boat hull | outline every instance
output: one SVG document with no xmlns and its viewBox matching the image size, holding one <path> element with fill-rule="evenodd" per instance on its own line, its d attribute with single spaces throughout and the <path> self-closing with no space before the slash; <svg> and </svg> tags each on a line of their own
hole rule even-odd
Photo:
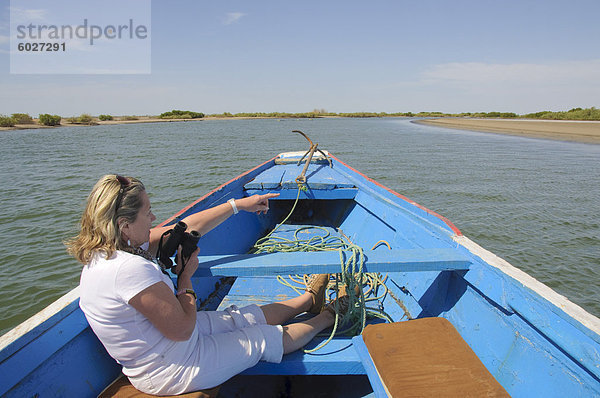
<svg viewBox="0 0 600 398">
<path fill-rule="evenodd" d="M 288 260 L 274 257 L 270 264 L 253 261 L 228 272 L 221 266 L 234 263 L 223 259 L 245 256 L 257 240 L 275 228 L 289 212 L 298 196 L 298 211 L 285 226 L 325 226 L 363 248 L 372 255 L 365 263 L 366 271 L 386 273 L 387 294 L 376 303 L 396 322 L 425 317 L 442 317 L 449 320 L 494 378 L 513 396 L 599 396 L 600 390 L 600 320 L 528 275 L 468 239 L 447 219 L 374 181 L 332 156 L 332 165 L 322 161 L 311 163 L 307 171 L 307 189 L 299 191 L 294 179 L 303 168 L 292 157 L 278 156 L 218 187 L 160 225 L 170 225 L 178 219 L 221 203 L 255 193 L 277 192 L 281 195 L 273 201 L 268 214 L 259 216 L 243 212 L 229 219 L 199 241 L 203 265 L 193 279 L 194 288 L 199 294 L 199 309 L 220 309 L 232 304 L 263 303 L 294 297 L 296 292 L 278 284 L 272 275 L 298 271 L 292 268 L 283 271 L 283 264 L 309 264 L 302 269 L 309 274 L 336 269 L 334 259 L 322 253 L 290 256 Z M 50 307 L 0 339 L 0 396 L 95 396 L 119 375 L 120 367 L 107 353 L 90 329 L 78 306 L 78 292 L 76 288 Z M 366 372 L 349 336 L 336 338 L 318 356 L 299 352 L 286 356 L 280 365 L 261 363 L 245 371 L 244 375 L 364 376 Z M 401 267 L 400 254 L 388 262 L 385 246 L 373 246 L 377 241 L 385 241 L 395 253 L 431 254 L 437 265 L 430 267 Z M 464 265 L 442 268 L 442 254 L 456 256 Z M 316 338 L 309 347 L 317 347 L 325 338 Z"/>
</svg>

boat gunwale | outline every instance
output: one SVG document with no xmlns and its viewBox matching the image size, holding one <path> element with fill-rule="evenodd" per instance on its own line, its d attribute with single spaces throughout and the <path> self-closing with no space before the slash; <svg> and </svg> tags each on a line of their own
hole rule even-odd
<svg viewBox="0 0 600 398">
<path fill-rule="evenodd" d="M 8 348 L 14 343 L 28 334 L 34 332 L 36 328 L 42 325 L 56 315 L 67 308 L 80 297 L 79 292 L 79 285 L 62 296 L 34 315 L 24 321 L 0 337 L 0 353 Z M 14 352 L 9 353 L 7 357 L 0 356 L 0 362 L 5 360 L 30 342 L 30 340 L 22 341 L 22 346 L 15 348 Z M 31 341 L 36 339 L 39 336 L 32 336 Z M 48 328 L 50 328 L 54 325 L 49 325 Z M 40 334 L 45 332 L 41 330 Z"/>
<path fill-rule="evenodd" d="M 457 236 L 452 239 L 458 244 L 466 249 L 473 255 L 480 258 L 482 262 L 492 267 L 536 294 L 547 301 L 568 317 L 561 317 L 568 321 L 569 318 L 578 322 L 584 328 L 577 328 L 585 333 L 585 330 L 595 333 L 595 340 L 600 342 L 600 318 L 595 316 L 545 284 L 492 252 L 482 247 L 472 240 L 465 236 Z"/>
</svg>

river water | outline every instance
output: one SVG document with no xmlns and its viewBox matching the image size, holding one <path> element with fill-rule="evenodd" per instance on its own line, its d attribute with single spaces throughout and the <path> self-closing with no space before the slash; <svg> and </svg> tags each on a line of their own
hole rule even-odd
<svg viewBox="0 0 600 398">
<path fill-rule="evenodd" d="M 139 177 L 147 186 L 158 223 L 217 186 L 281 152 L 307 149 L 307 142 L 292 130 L 301 130 L 346 163 L 390 188 L 447 217 L 468 237 L 554 289 L 596 316 L 600 316 L 600 145 L 572 143 L 446 129 L 415 124 L 406 119 L 387 118 L 360 119 L 224 120 L 80 127 L 0 132 L 1 167 L 0 172 L 0 336 L 77 285 L 80 269 L 78 263 L 67 255 L 62 241 L 75 234 L 86 196 L 102 174 L 115 173 Z"/>
</svg>

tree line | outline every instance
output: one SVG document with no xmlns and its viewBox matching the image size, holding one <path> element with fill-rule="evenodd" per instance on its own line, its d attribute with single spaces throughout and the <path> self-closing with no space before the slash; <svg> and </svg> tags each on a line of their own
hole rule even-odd
<svg viewBox="0 0 600 398">
<path fill-rule="evenodd" d="M 233 114 L 229 112 L 208 115 L 213 117 L 236 118 L 234 117 L 255 118 L 307 118 L 330 117 L 352 117 L 361 118 L 384 117 L 458 117 L 481 118 L 521 118 L 538 119 L 561 120 L 600 120 L 600 110 L 593 107 L 584 109 L 582 108 L 574 108 L 568 111 L 561 111 L 557 112 L 549 111 L 545 111 L 520 115 L 513 112 L 500 112 L 496 111 L 488 112 L 476 112 L 448 113 L 432 111 L 386 113 L 388 112 L 362 112 L 342 113 L 328 112 L 321 109 L 310 112 L 298 113 L 272 112 L 268 113 L 262 112 L 245 112 Z"/>
<path fill-rule="evenodd" d="M 519 118 L 553 120 L 600 120 L 600 110 L 594 107 L 588 108 L 577 107 L 566 111 L 542 111 L 520 115 L 512 112 L 475 112 L 455 113 L 433 112 L 398 112 L 394 113 L 380 112 L 359 112 L 343 113 L 329 112 L 323 109 L 315 109 L 310 112 L 295 113 L 279 112 L 247 112 L 235 113 L 225 112 L 218 114 L 210 114 L 209 117 L 232 118 L 309 118 L 332 117 L 366 118 L 379 117 L 457 117 L 480 118 Z M 0 127 L 13 127 L 17 125 L 28 125 L 35 124 L 34 119 L 27 113 L 14 113 L 10 116 L 0 115 Z M 88 114 L 83 114 L 79 116 L 69 117 L 65 119 L 67 123 L 72 124 L 91 125 L 98 124 L 97 121 L 110 121 L 116 119 L 112 115 L 102 114 L 96 118 Z M 207 117 L 204 113 L 186 110 L 172 110 L 153 117 L 163 119 L 199 119 Z M 56 126 L 61 125 L 62 117 L 58 115 L 40 114 L 38 118 L 38 124 L 48 126 Z M 117 118 L 122 121 L 139 120 L 139 116 L 121 116 Z"/>
</svg>

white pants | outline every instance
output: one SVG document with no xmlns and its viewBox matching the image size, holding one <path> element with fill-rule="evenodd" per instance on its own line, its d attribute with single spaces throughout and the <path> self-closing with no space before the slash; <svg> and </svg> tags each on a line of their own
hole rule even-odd
<svg viewBox="0 0 600 398">
<path fill-rule="evenodd" d="M 261 360 L 276 363 L 281 361 L 283 354 L 283 328 L 278 325 L 267 325 L 263 312 L 258 306 L 253 304 L 239 309 L 234 305 L 223 311 L 202 311 L 197 313 L 196 328 L 190 340 L 174 344 L 174 347 L 161 355 L 161 364 L 141 377 L 129 378 L 133 385 L 141 391 L 157 395 L 174 395 L 217 386 L 246 369 L 253 366 Z M 181 344 L 188 345 L 184 348 Z"/>
</svg>

